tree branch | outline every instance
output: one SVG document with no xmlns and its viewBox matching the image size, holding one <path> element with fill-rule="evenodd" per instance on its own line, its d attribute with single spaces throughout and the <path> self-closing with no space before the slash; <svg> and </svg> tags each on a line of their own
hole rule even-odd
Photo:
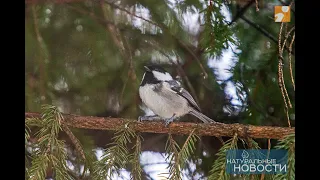
<svg viewBox="0 0 320 180">
<path fill-rule="evenodd" d="M 265 36 L 269 38 L 269 39 L 275 43 L 278 43 L 278 40 L 266 30 L 259 25 L 251 21 L 244 16 L 241 16 L 240 18 L 250 25 Z M 293 55 L 295 55 L 294 51 L 290 51 L 292 52 L 289 51 L 289 47 L 288 46 L 284 46 L 286 47 L 284 48 Z"/>
<path fill-rule="evenodd" d="M 261 138 L 274 139 L 280 139 L 287 135 L 295 132 L 295 128 L 279 127 L 263 126 L 259 126 L 236 124 L 226 124 L 222 123 L 204 124 L 198 124 L 186 122 L 176 122 L 172 123 L 167 127 L 160 121 L 136 122 L 132 120 L 132 128 L 137 131 L 141 132 L 156 133 L 168 133 L 182 135 L 188 135 L 196 128 L 197 135 L 202 136 L 213 136 L 220 137 L 222 136 L 233 137 L 236 132 L 239 137 Z M 119 127 L 124 123 L 126 123 L 128 119 L 119 118 L 86 116 L 70 115 L 64 114 L 64 121 L 67 126 L 75 128 L 89 129 L 104 130 L 115 130 Z M 41 118 L 40 113 L 25 112 L 25 117 L 28 118 L 34 117 Z"/>
<path fill-rule="evenodd" d="M 227 24 L 230 25 L 231 25 L 235 22 L 241 17 L 243 16 L 248 9 L 255 1 L 256 0 L 252 0 L 249 2 L 243 7 L 241 9 L 237 11 L 236 15 L 235 15 L 230 23 Z"/>
</svg>

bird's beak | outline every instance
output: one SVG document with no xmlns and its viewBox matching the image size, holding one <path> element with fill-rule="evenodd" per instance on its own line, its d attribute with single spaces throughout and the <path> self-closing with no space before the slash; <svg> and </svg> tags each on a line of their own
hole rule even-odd
<svg viewBox="0 0 320 180">
<path fill-rule="evenodd" d="M 147 70 L 145 71 L 150 71 L 150 69 L 146 66 L 143 67 Z"/>
</svg>

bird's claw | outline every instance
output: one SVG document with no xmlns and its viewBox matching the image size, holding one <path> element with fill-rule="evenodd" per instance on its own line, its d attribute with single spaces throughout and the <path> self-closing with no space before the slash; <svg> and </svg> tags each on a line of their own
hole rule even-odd
<svg viewBox="0 0 320 180">
<path fill-rule="evenodd" d="M 158 116 L 139 116 L 138 118 L 138 122 L 144 121 L 147 120 L 160 120 L 163 118 L 161 118 Z M 176 118 L 175 115 L 170 118 L 164 119 L 162 120 L 166 121 L 164 122 L 166 127 Z"/>
<path fill-rule="evenodd" d="M 149 116 L 139 116 L 138 119 L 139 122 L 147 120 L 151 119 L 150 118 Z"/>
<path fill-rule="evenodd" d="M 138 119 L 139 122 L 147 120 L 156 120 L 161 118 L 157 116 L 139 116 Z"/>
<path fill-rule="evenodd" d="M 163 119 L 165 120 L 165 127 L 169 127 L 168 126 L 172 121 L 173 123 L 174 117 L 175 116 L 172 117 L 167 119 Z"/>
</svg>

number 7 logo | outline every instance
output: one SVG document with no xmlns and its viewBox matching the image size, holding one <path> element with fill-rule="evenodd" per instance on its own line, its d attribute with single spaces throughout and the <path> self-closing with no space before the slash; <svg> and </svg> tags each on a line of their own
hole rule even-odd
<svg viewBox="0 0 320 180">
<path fill-rule="evenodd" d="M 274 13 L 275 18 L 275 22 L 290 22 L 290 6 L 275 6 Z"/>
</svg>

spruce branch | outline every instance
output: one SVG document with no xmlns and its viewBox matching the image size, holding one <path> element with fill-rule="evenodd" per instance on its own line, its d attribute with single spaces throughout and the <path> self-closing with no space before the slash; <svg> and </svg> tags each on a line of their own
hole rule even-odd
<svg viewBox="0 0 320 180">
<path fill-rule="evenodd" d="M 234 44 L 235 40 L 232 36 L 233 32 L 232 32 L 230 27 L 226 21 L 224 16 L 221 12 L 221 11 L 223 4 L 222 0 L 210 1 L 212 0 L 208 1 L 210 2 L 206 9 L 204 11 L 205 24 L 202 38 L 201 38 L 200 42 L 205 51 L 206 52 L 213 56 L 221 56 L 223 50 L 228 48 L 230 44 Z"/>
<path fill-rule="evenodd" d="M 258 126 L 238 124 L 211 123 L 209 124 L 200 123 L 176 122 L 171 123 L 167 128 L 162 121 L 156 121 L 140 122 L 133 120 L 129 120 L 135 126 L 131 127 L 133 131 L 145 132 L 152 133 L 170 133 L 180 135 L 188 135 L 192 132 L 194 128 L 198 128 L 197 133 L 198 136 L 205 136 L 228 137 L 233 137 L 234 133 L 237 133 L 239 137 L 261 138 L 280 139 L 287 135 L 295 132 L 295 128 L 284 127 Z M 128 120 L 123 118 L 102 117 L 82 116 L 68 114 L 64 114 L 64 121 L 69 127 L 85 129 L 108 130 L 117 130 L 121 126 L 125 124 Z M 40 117 L 39 113 L 34 113 L 26 112 L 25 115 L 26 118 L 35 117 Z"/>
<path fill-rule="evenodd" d="M 51 162 L 53 166 L 53 169 L 55 173 L 55 179 L 58 180 L 75 179 L 69 173 L 69 168 L 68 168 L 66 163 L 67 155 L 66 151 L 61 151 L 56 153 L 59 153 L 59 156 L 53 155 L 52 154 L 48 157 L 51 157 Z"/>
<path fill-rule="evenodd" d="M 112 176 L 114 172 L 118 173 L 119 174 L 120 169 L 125 167 L 129 160 L 128 156 L 129 152 L 127 148 L 127 144 L 130 143 L 132 138 L 136 137 L 135 133 L 129 125 L 132 122 L 128 121 L 118 128 L 119 129 L 115 132 L 115 136 L 112 138 L 113 142 L 109 144 L 110 147 L 106 149 L 102 156 L 102 158 L 100 161 L 96 161 L 93 166 L 94 171 L 93 172 L 93 177 L 95 180 L 99 180 L 112 179 Z"/>
<path fill-rule="evenodd" d="M 45 154 L 41 154 L 37 156 L 32 160 L 32 165 L 28 172 L 29 178 L 27 179 L 32 180 L 45 179 L 46 177 L 46 173 L 49 163 L 49 159 L 47 155 Z"/>
<path fill-rule="evenodd" d="M 138 134 L 137 132 L 136 137 L 136 142 L 134 146 L 133 145 L 134 150 L 133 155 L 132 153 L 131 158 L 132 170 L 130 179 L 133 180 L 141 180 L 141 175 L 143 171 L 140 164 L 141 145 L 141 143 L 143 139 L 139 132 Z"/>
<path fill-rule="evenodd" d="M 41 127 L 43 126 L 43 122 L 40 118 L 36 117 L 37 118 L 32 117 L 30 118 L 26 118 L 25 122 L 25 126 L 29 128 L 30 126 L 34 126 Z"/>
<path fill-rule="evenodd" d="M 26 166 L 25 167 L 26 174 L 28 177 L 29 173 L 29 172 L 27 164 L 29 164 L 29 162 L 28 158 L 30 157 L 27 151 L 28 143 L 28 141 L 30 137 L 30 129 L 28 124 L 26 122 L 25 127 L 25 151 L 26 149 L 25 156 L 25 162 Z"/>
<path fill-rule="evenodd" d="M 25 124 L 25 146 L 27 144 L 29 137 L 30 139 L 30 135 L 29 132 L 30 134 L 30 129 L 28 125 L 29 124 Z"/>
<path fill-rule="evenodd" d="M 182 169 L 185 167 L 186 160 L 194 153 L 195 148 L 195 144 L 196 142 L 199 138 L 195 133 L 195 129 L 194 129 L 187 138 L 181 149 L 175 140 L 173 138 L 171 134 L 170 133 L 166 144 L 166 148 L 165 148 L 168 155 L 166 159 L 169 163 L 168 167 L 169 169 L 169 175 L 168 179 L 171 180 L 182 179 L 181 174 Z"/>
<path fill-rule="evenodd" d="M 39 147 L 32 156 L 31 166 L 29 170 L 29 175 L 28 179 L 32 180 L 45 179 L 48 168 L 52 168 L 55 175 L 54 179 L 61 180 L 66 179 L 70 180 L 74 179 L 68 174 L 68 168 L 66 164 L 67 155 L 63 141 L 57 139 L 59 132 L 61 129 L 61 122 L 63 118 L 62 114 L 58 111 L 57 107 L 49 105 L 42 105 L 41 122 L 43 123 L 39 123 L 39 119 L 34 118 L 32 119 L 28 119 L 26 122 L 27 125 L 32 123 L 43 124 L 37 133 L 38 145 Z"/>
<path fill-rule="evenodd" d="M 89 174 L 90 176 L 93 171 L 94 173 L 94 165 L 97 160 L 97 157 L 94 151 L 91 150 L 93 149 L 85 149 L 84 151 L 86 159 L 81 177 L 80 179 L 86 179 L 84 178 L 88 176 L 88 171 L 91 173 Z"/>
<path fill-rule="evenodd" d="M 288 163 L 287 170 L 288 170 L 286 174 L 277 174 L 275 177 L 276 180 L 285 179 L 295 179 L 295 134 L 291 134 L 285 137 L 286 138 L 281 139 L 275 147 L 277 149 L 284 149 L 288 151 Z"/>
<path fill-rule="evenodd" d="M 213 164 L 208 180 L 226 180 L 230 179 L 230 175 L 226 173 L 226 152 L 229 150 L 233 149 L 237 149 L 238 134 L 235 134 L 234 137 L 225 142 L 225 144 L 221 147 L 216 155 L 218 157 Z"/>
<path fill-rule="evenodd" d="M 180 164 L 182 168 L 184 168 L 186 161 L 194 152 L 195 148 L 196 150 L 195 143 L 198 142 L 196 141 L 200 139 L 199 136 L 196 135 L 195 132 L 196 129 L 194 129 L 190 134 L 181 148 L 180 153 L 179 151 L 178 157 L 180 162 L 178 163 Z"/>
<path fill-rule="evenodd" d="M 167 154 L 166 161 L 168 161 L 169 162 L 168 167 L 169 171 L 169 175 L 167 179 L 172 180 L 181 180 L 181 168 L 179 164 L 178 158 L 179 150 L 180 150 L 179 146 L 175 140 L 173 138 L 171 132 L 168 137 L 165 149 L 168 155 Z"/>
<path fill-rule="evenodd" d="M 253 150 L 254 149 L 261 149 L 261 148 L 258 143 L 251 138 L 249 138 L 251 142 Z"/>
</svg>

